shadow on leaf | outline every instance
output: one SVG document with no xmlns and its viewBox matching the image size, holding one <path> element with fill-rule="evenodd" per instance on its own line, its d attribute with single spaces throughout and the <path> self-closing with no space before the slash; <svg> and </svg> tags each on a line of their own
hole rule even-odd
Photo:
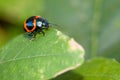
<svg viewBox="0 0 120 80">
<path fill-rule="evenodd" d="M 61 75 L 60 75 L 53 79 L 49 79 L 52 80 L 83 80 L 83 76 L 72 71 L 69 71 L 65 73 Z"/>
</svg>

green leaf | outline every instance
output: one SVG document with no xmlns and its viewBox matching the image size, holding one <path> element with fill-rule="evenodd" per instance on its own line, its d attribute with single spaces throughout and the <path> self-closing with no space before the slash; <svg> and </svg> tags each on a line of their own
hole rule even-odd
<svg viewBox="0 0 120 80">
<path fill-rule="evenodd" d="M 84 57 L 84 51 L 82 47 L 78 44 L 75 42 L 73 38 L 70 38 L 59 31 L 51 28 L 52 29 L 50 29 L 46 31 L 46 35 L 44 37 L 42 34 L 38 34 L 34 40 L 29 40 L 28 37 L 23 36 L 25 35 L 21 35 L 17 37 L 11 41 L 5 46 L 0 50 L 0 79 L 3 80 L 44 80 L 52 78 L 61 74 L 67 71 L 75 68 L 79 66 L 83 63 Z"/>
<path fill-rule="evenodd" d="M 59 76 L 52 80 L 119 80 L 120 78 L 120 62 L 119 64 L 116 60 L 112 59 L 100 58 L 96 58 L 94 59 L 93 59 L 86 61 L 83 65 L 76 69 L 72 71 L 70 71 L 66 73 L 62 74 L 64 75 Z"/>
<path fill-rule="evenodd" d="M 76 70 L 76 74 L 77 73 L 83 76 L 84 79 L 82 80 L 119 80 L 120 78 L 120 62 L 119 64 L 116 60 L 112 59 L 98 58 L 99 59 L 95 58 L 97 59 L 93 59 L 89 61 L 87 61 L 87 62 L 82 65 L 84 66 L 82 66 L 78 69 Z"/>
</svg>

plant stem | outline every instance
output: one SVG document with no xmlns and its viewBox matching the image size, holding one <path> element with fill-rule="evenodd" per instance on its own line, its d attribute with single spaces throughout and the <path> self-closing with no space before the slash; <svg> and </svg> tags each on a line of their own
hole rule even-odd
<svg viewBox="0 0 120 80">
<path fill-rule="evenodd" d="M 99 47 L 98 41 L 99 27 L 100 27 L 99 23 L 101 18 L 101 12 L 102 4 L 103 0 L 94 0 L 95 4 L 94 2 L 95 6 L 94 4 L 94 13 L 92 22 L 92 26 L 91 30 L 92 28 L 91 33 L 91 57 L 95 57 L 98 55 L 96 55 L 98 51 L 98 45 Z"/>
</svg>

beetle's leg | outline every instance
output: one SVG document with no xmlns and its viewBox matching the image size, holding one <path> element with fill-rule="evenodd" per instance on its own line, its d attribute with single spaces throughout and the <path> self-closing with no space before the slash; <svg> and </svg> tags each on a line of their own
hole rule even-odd
<svg viewBox="0 0 120 80">
<path fill-rule="evenodd" d="M 46 29 L 47 30 L 49 28 L 43 28 L 41 29 Z"/>
<path fill-rule="evenodd" d="M 41 29 L 38 29 L 38 33 L 40 33 L 40 31 L 43 35 L 44 36 L 45 36 L 45 32 Z"/>
<path fill-rule="evenodd" d="M 42 29 L 41 33 L 42 31 L 43 36 L 45 36 L 45 33 Z"/>
<path fill-rule="evenodd" d="M 33 39 L 35 38 L 37 33 L 34 31 L 35 32 L 31 32 L 27 34 L 29 39 L 31 40 L 35 40 Z"/>
<path fill-rule="evenodd" d="M 35 38 L 37 34 L 37 31 L 33 31 L 35 32 L 32 32 L 32 38 Z"/>
</svg>

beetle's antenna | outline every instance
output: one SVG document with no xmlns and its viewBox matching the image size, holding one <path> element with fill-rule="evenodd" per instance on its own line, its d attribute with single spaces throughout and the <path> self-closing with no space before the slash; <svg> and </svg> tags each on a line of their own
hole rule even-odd
<svg viewBox="0 0 120 80">
<path fill-rule="evenodd" d="M 48 23 L 52 26 L 52 25 L 55 26 L 60 27 L 62 26 L 52 23 Z"/>
</svg>

